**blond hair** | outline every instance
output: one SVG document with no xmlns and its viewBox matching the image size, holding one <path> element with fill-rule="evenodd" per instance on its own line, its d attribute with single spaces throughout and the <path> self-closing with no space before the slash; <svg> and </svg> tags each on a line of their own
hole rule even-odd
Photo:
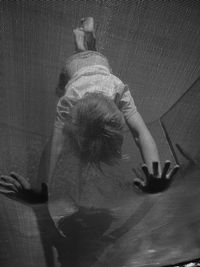
<svg viewBox="0 0 200 267">
<path fill-rule="evenodd" d="M 121 148 L 123 141 L 123 130 L 124 120 L 123 116 L 118 108 L 115 103 L 106 96 L 101 93 L 88 93 L 85 97 L 78 101 L 76 105 L 72 108 L 72 121 L 70 125 L 71 126 L 67 125 L 67 132 L 71 139 L 71 143 L 74 149 L 79 155 L 82 160 L 98 166 L 103 162 L 110 165 L 116 162 L 116 160 L 121 158 Z"/>
</svg>

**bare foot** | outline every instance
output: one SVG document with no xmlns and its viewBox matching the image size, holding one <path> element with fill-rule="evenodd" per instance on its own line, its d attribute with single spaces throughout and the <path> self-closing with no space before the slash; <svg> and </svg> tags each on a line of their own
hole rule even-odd
<svg viewBox="0 0 200 267">
<path fill-rule="evenodd" d="M 93 17 L 89 17 L 85 18 L 82 18 L 81 21 L 81 29 L 85 32 L 84 45 L 85 46 L 87 50 L 97 51 L 96 46 L 96 41 L 94 25 L 94 21 Z"/>
<path fill-rule="evenodd" d="M 94 21 L 93 17 L 89 17 L 85 18 L 82 18 L 81 21 L 81 25 L 84 31 L 87 32 L 92 32 L 94 35 Z"/>
<path fill-rule="evenodd" d="M 76 49 L 79 51 L 85 51 L 86 49 L 84 43 L 85 41 L 84 40 L 85 34 L 83 30 L 79 28 L 73 30 L 75 41 Z"/>
</svg>

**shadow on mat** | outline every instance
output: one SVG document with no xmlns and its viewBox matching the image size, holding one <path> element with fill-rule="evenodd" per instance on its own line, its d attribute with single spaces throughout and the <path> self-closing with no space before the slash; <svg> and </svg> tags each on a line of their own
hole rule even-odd
<svg viewBox="0 0 200 267">
<path fill-rule="evenodd" d="M 117 223 L 118 226 L 112 228 L 111 224 L 119 219 L 115 216 L 111 210 L 99 208 L 93 208 L 79 207 L 78 211 L 69 216 L 62 218 L 58 223 L 58 227 L 57 229 L 49 213 L 47 205 L 43 205 L 40 209 L 34 208 L 34 210 L 38 219 L 38 223 L 46 259 L 47 265 L 49 267 L 54 267 L 53 260 L 53 246 L 57 252 L 57 259 L 60 263 L 62 267 L 70 266 L 71 267 L 87 267 L 92 266 L 102 259 L 106 258 L 107 252 L 109 253 L 110 249 L 115 245 L 118 240 L 136 226 L 150 210 L 153 206 L 153 202 L 146 199 L 134 213 L 126 219 L 124 223 L 121 224 Z M 45 221 L 40 218 L 45 215 Z"/>
</svg>

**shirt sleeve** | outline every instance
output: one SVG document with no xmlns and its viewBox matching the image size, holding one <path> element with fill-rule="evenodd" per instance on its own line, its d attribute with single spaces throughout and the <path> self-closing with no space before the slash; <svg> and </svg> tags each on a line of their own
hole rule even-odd
<svg viewBox="0 0 200 267">
<path fill-rule="evenodd" d="M 55 124 L 54 124 L 56 128 L 63 128 L 66 122 L 66 121 L 71 119 L 71 109 L 73 106 L 73 101 L 66 96 L 62 96 L 64 97 L 61 97 L 57 104 L 56 111 Z"/>
<path fill-rule="evenodd" d="M 118 103 L 118 106 L 121 111 L 124 115 L 125 119 L 127 120 L 137 112 L 137 109 L 132 96 L 130 92 L 129 87 L 126 85 L 124 85 L 124 87 Z"/>
</svg>

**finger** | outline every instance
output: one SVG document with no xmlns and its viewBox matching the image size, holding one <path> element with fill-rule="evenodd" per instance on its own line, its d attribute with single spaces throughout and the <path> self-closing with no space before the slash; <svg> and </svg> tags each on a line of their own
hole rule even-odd
<svg viewBox="0 0 200 267">
<path fill-rule="evenodd" d="M 135 178 L 133 184 L 134 182 L 134 186 L 137 188 L 138 188 L 143 191 L 143 190 L 145 186 L 145 182 L 138 178 Z"/>
<path fill-rule="evenodd" d="M 11 190 L 15 192 L 18 192 L 18 190 L 14 184 L 5 182 L 4 181 L 0 181 L 0 187 L 3 188 Z"/>
<path fill-rule="evenodd" d="M 31 185 L 30 184 L 23 176 L 16 173 L 16 172 L 12 172 L 10 173 L 11 177 L 15 178 L 22 186 L 24 189 L 29 190 L 31 189 Z"/>
<path fill-rule="evenodd" d="M 142 167 L 142 169 L 147 179 L 148 177 L 149 179 L 149 174 L 150 176 L 148 168 L 146 164 L 143 164 Z"/>
<path fill-rule="evenodd" d="M 166 162 L 165 160 L 164 168 L 163 169 L 161 178 L 163 179 L 166 178 L 166 175 L 170 167 L 171 163 L 171 162 L 167 160 Z"/>
<path fill-rule="evenodd" d="M 16 186 L 17 189 L 22 189 L 22 186 L 21 185 L 17 180 L 10 176 L 6 175 L 2 175 L 1 178 L 1 180 L 6 181 L 4 182 L 10 183 Z"/>
<path fill-rule="evenodd" d="M 146 185 L 144 180 L 138 179 L 140 178 L 135 178 L 134 181 L 135 186 L 136 185 L 141 184 L 139 185 L 145 186 Z"/>
<path fill-rule="evenodd" d="M 153 171 L 153 175 L 156 177 L 158 177 L 159 173 L 159 170 L 158 165 L 159 167 L 158 162 L 154 162 L 152 163 Z"/>
<path fill-rule="evenodd" d="M 173 178 L 180 168 L 179 164 L 178 166 L 177 164 L 168 174 L 166 177 L 168 179 L 172 179 Z"/>
<path fill-rule="evenodd" d="M 12 194 L 16 193 L 16 192 L 10 189 L 0 187 L 0 193 L 5 194 Z"/>
</svg>

